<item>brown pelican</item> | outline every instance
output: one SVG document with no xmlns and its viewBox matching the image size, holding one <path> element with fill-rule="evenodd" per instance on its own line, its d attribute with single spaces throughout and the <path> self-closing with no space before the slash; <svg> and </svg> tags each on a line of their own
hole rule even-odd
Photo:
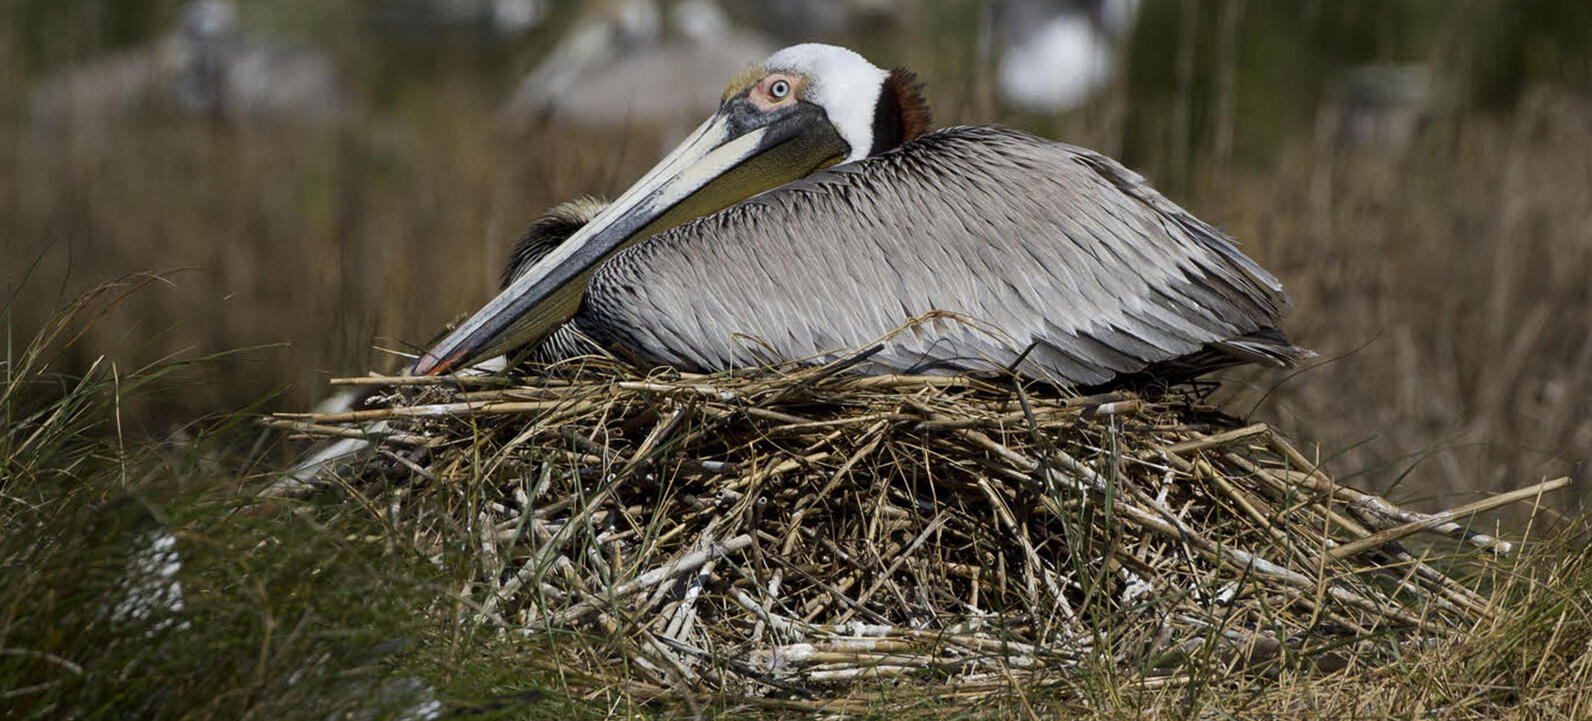
<svg viewBox="0 0 1592 721">
<path fill-rule="evenodd" d="M 1122 47 L 1136 24 L 1140 0 L 1004 0 L 993 5 L 1004 47 L 997 69 L 998 85 L 1002 96 L 1013 105 L 1035 112 L 1063 112 L 1080 106 L 1112 79 Z"/>
<path fill-rule="evenodd" d="M 552 10 L 552 0 L 379 0 L 371 12 L 373 24 L 377 29 L 413 36 L 433 36 L 439 33 L 470 32 L 507 39 L 523 36 L 547 21 Z"/>
<path fill-rule="evenodd" d="M 703 110 L 721 99 L 722 68 L 768 54 L 778 46 L 757 33 L 734 27 L 718 3 L 702 0 L 677 1 L 665 12 L 655 0 L 625 0 L 595 5 L 520 84 L 496 116 L 500 127 L 511 130 L 529 126 L 535 120 L 550 120 L 586 127 L 626 128 L 638 126 L 658 128 L 672 146 L 700 121 Z M 669 88 L 668 93 L 653 92 L 659 88 Z"/>
<path fill-rule="evenodd" d="M 703 371 L 749 366 L 773 360 L 823 362 L 885 339 L 862 372 L 946 373 L 1007 368 L 1061 385 L 1096 386 L 1146 374 L 1187 375 L 1247 361 L 1282 366 L 1311 354 L 1290 344 L 1276 327 L 1287 301 L 1277 279 L 1238 251 L 1222 233 L 1156 193 L 1137 175 L 1100 154 L 996 126 L 953 127 L 929 133 L 927 106 L 911 73 L 879 69 L 851 50 L 808 43 L 781 50 L 732 80 L 717 111 L 643 178 L 599 212 L 566 212 L 529 234 L 511 278 L 500 294 L 416 360 L 412 373 L 437 375 L 516 347 L 535 347 L 543 360 L 596 346 L 643 363 Z"/>
<path fill-rule="evenodd" d="M 331 121 L 345 103 L 334 60 L 324 52 L 252 37 L 241 25 L 236 1 L 228 0 L 195 0 L 184 5 L 173 29 L 156 42 L 110 55 L 43 80 L 29 92 L 30 124 L 47 137 L 67 132 L 95 140 L 111 140 L 115 125 L 140 109 L 173 110 L 196 115 L 215 115 L 241 125 L 276 122 L 318 124 Z"/>
</svg>

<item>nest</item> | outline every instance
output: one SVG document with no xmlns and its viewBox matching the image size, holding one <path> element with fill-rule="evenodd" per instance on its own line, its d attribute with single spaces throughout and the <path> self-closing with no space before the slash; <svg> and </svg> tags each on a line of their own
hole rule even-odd
<svg viewBox="0 0 1592 721">
<path fill-rule="evenodd" d="M 460 590 L 471 621 L 534 634 L 575 632 L 603 642 L 562 647 L 569 663 L 648 687 L 791 697 L 829 694 L 865 679 L 899 677 L 975 690 L 1066 675 L 1084 665 L 1110 665 L 1142 680 L 1210 672 L 1264 674 L 1332 669 L 1460 634 L 1489 614 L 1489 603 L 1462 579 L 1509 543 L 1466 529 L 1456 520 L 1545 490 L 1528 489 L 1441 514 L 1421 514 L 1336 483 L 1265 424 L 1244 425 L 1187 395 L 1075 397 L 1008 378 L 854 376 L 839 365 L 778 373 L 640 376 L 617 368 L 556 378 L 354 378 L 339 383 L 384 386 L 386 407 L 337 413 L 281 414 L 267 422 L 309 436 L 370 439 L 376 451 L 340 475 L 342 486 L 383 510 L 400 532 L 433 552 L 468 544 L 475 576 Z M 1421 531 L 1424 550 L 1400 540 Z"/>
</svg>

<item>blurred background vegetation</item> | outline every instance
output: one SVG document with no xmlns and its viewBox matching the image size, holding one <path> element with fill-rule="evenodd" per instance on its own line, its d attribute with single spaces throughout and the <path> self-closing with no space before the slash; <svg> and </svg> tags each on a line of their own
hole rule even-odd
<svg viewBox="0 0 1592 721">
<path fill-rule="evenodd" d="M 925 81 L 940 124 L 1001 122 L 1114 154 L 1199 215 L 1225 228 L 1284 281 L 1296 305 L 1285 327 L 1325 362 L 1293 378 L 1249 372 L 1229 376 L 1228 406 L 1319 444 L 1343 479 L 1404 498 L 1494 491 L 1569 472 L 1579 479 L 1574 499 L 1588 499 L 1582 465 L 1592 446 L 1592 7 L 1583 0 L 1144 0 L 1137 2 L 720 2 L 705 21 L 697 0 L 654 3 L 456 0 L 241 0 L 219 21 L 181 0 L 0 0 L 0 233 L 0 273 L 7 288 L 6 321 L 18 337 L 29 337 L 61 303 L 86 289 L 139 270 L 164 271 L 162 287 L 130 296 L 69 349 L 60 372 L 81 372 L 102 355 L 124 366 L 252 348 L 182 370 L 120 410 L 124 431 L 160 438 L 197 416 L 256 406 L 299 410 L 328 394 L 327 377 L 398 366 L 381 348 L 411 349 L 490 297 L 516 232 L 548 206 L 573 196 L 620 192 L 681 132 L 683 119 L 642 112 L 700 82 L 717 89 L 739 68 L 677 74 L 601 122 L 570 105 L 608 81 L 558 70 L 559 63 L 637 70 L 603 59 L 656 46 L 730 48 L 712 38 L 737 32 L 752 47 L 815 39 L 855 47 L 879 64 L 912 67 Z M 1103 64 L 1078 99 L 1038 101 L 1007 84 L 1007 73 L 1069 73 L 1034 43 L 1066 12 L 1086 21 Z M 232 57 L 179 42 L 205 23 L 227 25 Z M 1010 69 L 1022 57 L 1040 57 L 1038 66 Z"/>
</svg>

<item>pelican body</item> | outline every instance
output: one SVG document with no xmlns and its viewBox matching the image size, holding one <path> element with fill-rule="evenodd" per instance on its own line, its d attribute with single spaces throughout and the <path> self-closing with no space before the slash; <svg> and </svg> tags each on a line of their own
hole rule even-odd
<svg viewBox="0 0 1592 721">
<path fill-rule="evenodd" d="M 1222 233 L 1161 196 L 1137 175 L 1100 154 L 994 125 L 931 130 L 920 87 L 909 72 L 881 70 L 847 49 L 809 43 L 782 50 L 732 81 L 717 112 L 614 203 L 564 205 L 534 225 L 519 245 L 501 293 L 417 360 L 412 372 L 437 375 L 509 349 L 528 347 L 545 362 L 600 349 L 646 364 L 706 372 L 778 361 L 825 362 L 879 342 L 862 373 L 951 373 L 1007 369 L 1065 386 L 1102 386 L 1148 374 L 1184 377 L 1240 362 L 1285 366 L 1311 354 L 1287 341 L 1276 326 L 1288 303 L 1278 280 L 1242 253 Z"/>
</svg>

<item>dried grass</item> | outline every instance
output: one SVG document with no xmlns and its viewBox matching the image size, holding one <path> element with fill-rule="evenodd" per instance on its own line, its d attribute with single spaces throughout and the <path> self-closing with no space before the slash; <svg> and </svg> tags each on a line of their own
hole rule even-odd
<svg viewBox="0 0 1592 721">
<path fill-rule="evenodd" d="M 1489 619 L 1495 608 L 1476 588 L 1510 544 L 1465 527 L 1471 514 L 1556 490 L 1564 478 L 1446 514 L 1423 515 L 1337 484 L 1272 429 L 1225 416 L 1189 393 L 1152 398 L 1123 393 L 1074 398 L 1005 378 L 855 377 L 842 364 L 777 373 L 639 376 L 618 367 L 589 368 L 563 379 L 343 379 L 342 384 L 386 386 L 385 407 L 337 413 L 279 414 L 268 422 L 304 435 L 337 438 L 364 433 L 377 440 L 379 454 L 337 480 L 343 490 L 387 518 L 395 537 L 431 556 L 465 544 L 477 571 L 459 593 L 459 622 L 535 635 L 592 634 L 603 642 L 568 644 L 562 665 L 647 692 L 707 691 L 779 698 L 830 697 L 879 679 L 902 677 L 969 697 L 1054 681 L 1088 670 L 1147 684 L 1187 681 L 1191 673 L 1262 678 L 1378 665 L 1408 650 L 1454 640 Z M 1420 547 L 1403 543 L 1418 531 L 1430 534 Z"/>
</svg>

